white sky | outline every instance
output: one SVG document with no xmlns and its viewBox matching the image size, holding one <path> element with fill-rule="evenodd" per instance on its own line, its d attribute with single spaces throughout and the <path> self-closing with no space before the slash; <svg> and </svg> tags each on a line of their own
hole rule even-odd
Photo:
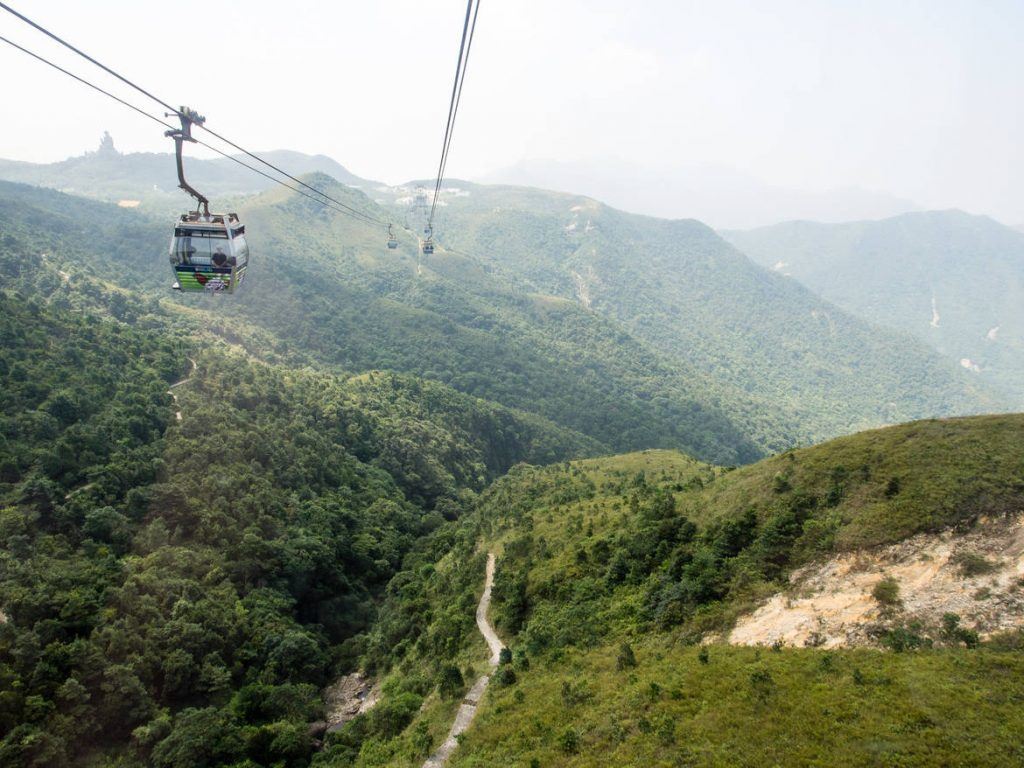
<svg viewBox="0 0 1024 768">
<path fill-rule="evenodd" d="M 471 178 L 530 157 L 574 160 L 612 157 L 641 165 L 723 165 L 779 186 L 812 189 L 857 186 L 904 196 L 930 207 L 958 207 L 1024 223 L 1024 0 L 760 0 L 483 0 L 448 175 Z M 199 0 L 11 0 L 12 5 L 172 103 L 183 102 L 207 115 L 210 126 L 254 150 L 285 148 L 330 155 L 357 174 L 392 182 L 433 175 L 438 158 L 465 0 L 295 0 L 291 2 Z M 0 43 L 0 157 L 49 162 L 95 148 L 102 131 L 109 129 L 121 151 L 169 151 L 159 127 Z M 125 95 L 127 90 L 0 10 L 0 32 Z"/>
</svg>

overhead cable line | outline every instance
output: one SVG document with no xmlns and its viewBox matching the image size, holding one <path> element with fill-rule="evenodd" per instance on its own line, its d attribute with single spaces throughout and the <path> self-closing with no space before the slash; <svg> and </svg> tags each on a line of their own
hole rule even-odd
<svg viewBox="0 0 1024 768">
<path fill-rule="evenodd" d="M 435 211 L 442 184 L 459 104 L 469 56 L 480 0 L 467 0 L 467 5 L 449 108 L 448 116 L 432 203 L 428 220 L 428 229 L 432 230 Z"/>
<path fill-rule="evenodd" d="M 84 85 L 112 99 L 145 117 L 169 129 L 175 128 L 171 124 L 83 78 L 1 35 L 1 41 L 62 73 Z M 349 211 L 338 208 L 324 200 L 314 197 L 301 189 L 294 187 L 235 157 L 201 140 L 197 140 L 196 143 L 247 169 L 289 189 L 319 204 L 343 214 L 351 216 Z"/>
<path fill-rule="evenodd" d="M 462 87 L 465 79 L 465 75 L 473 40 L 479 6 L 479 0 L 478 1 L 474 10 L 473 19 L 470 27 L 469 36 L 466 48 L 465 59 L 463 63 L 463 74 L 459 81 L 458 92 L 456 96 L 454 112 L 451 121 L 451 127 L 446 148 L 441 165 L 441 180 L 438 181 L 437 193 L 440 193 L 440 184 L 446 172 L 447 162 L 453 137 L 455 118 L 457 114 L 461 100 Z M 435 194 L 435 201 L 437 198 L 437 194 Z"/>
<path fill-rule="evenodd" d="M 0 0 L 0 7 L 34 28 L 175 114 L 180 114 L 182 108 L 176 108 L 94 58 L 44 27 L 20 13 Z M 384 225 L 384 221 L 348 205 L 288 173 L 274 164 L 208 128 L 199 125 L 213 136 L 292 181 L 324 198 L 335 206 L 345 209 L 351 215 L 373 224 Z M 197 142 L 257 173 L 295 191 L 295 188 L 233 157 L 202 142 Z M 124 104 L 128 104 L 115 96 L 89 83 L 85 83 Z M 49 62 L 6 39 L 4 41 L 44 61 Z M 82 79 L 52 64 L 51 65 L 76 79 Z M 141 111 L 136 107 L 129 105 L 137 111 Z M 151 119 L 158 119 L 146 113 Z"/>
</svg>

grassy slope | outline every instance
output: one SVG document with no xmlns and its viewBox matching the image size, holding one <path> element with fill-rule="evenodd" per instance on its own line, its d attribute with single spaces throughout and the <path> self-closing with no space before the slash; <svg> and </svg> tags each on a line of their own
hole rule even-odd
<svg viewBox="0 0 1024 768">
<path fill-rule="evenodd" d="M 969 520 L 976 515 L 1020 510 L 1024 497 L 1024 416 L 1018 414 L 921 421 L 842 437 L 820 446 L 788 452 L 736 471 L 705 491 L 701 502 L 709 515 L 730 515 L 748 505 L 768 512 L 778 505 L 778 494 L 771 489 L 775 476 L 781 474 L 793 488 L 822 498 L 838 485 L 844 496 L 833 512 L 842 518 L 835 543 L 843 549 L 894 542 L 924 530 L 932 530 Z M 899 483 L 899 491 L 890 498 L 885 493 L 892 479 Z"/>
<path fill-rule="evenodd" d="M 706 666 L 698 661 L 698 650 L 658 637 L 635 645 L 638 665 L 633 671 L 616 671 L 615 645 L 579 652 L 520 675 L 517 686 L 492 688 L 477 719 L 451 764 L 452 768 L 530 765 L 533 757 L 543 766 L 601 767 L 702 766 L 972 766 L 1019 765 L 1024 756 L 1018 736 L 1024 724 L 1020 703 L 1024 700 L 1024 656 L 1019 652 L 944 650 L 907 655 L 874 651 L 766 650 L 712 646 Z M 567 707 L 560 692 L 565 682 L 584 686 L 593 698 Z M 579 754 L 567 754 L 562 745 L 569 729 L 579 735 Z"/>
<path fill-rule="evenodd" d="M 779 587 L 788 567 L 835 549 L 882 543 L 953 524 L 968 525 L 975 516 L 1024 510 L 1024 415 L 920 422 L 867 432 L 725 473 L 671 452 L 646 452 L 543 469 L 518 468 L 485 495 L 482 524 L 492 545 L 505 553 L 498 564 L 507 577 L 526 577 L 529 612 L 524 628 L 509 644 L 531 655 L 530 669 L 517 669 L 517 684 L 493 687 L 453 766 L 528 765 L 535 756 L 541 765 L 977 765 L 1014 764 L 1024 757 L 1014 732 L 1024 725 L 1014 703 L 1024 701 L 1024 659 L 1017 650 L 945 648 L 901 654 L 865 649 L 826 652 L 808 649 L 773 651 L 712 645 L 706 667 L 690 644 L 699 631 L 725 628 L 738 611 Z M 731 583 L 723 598 L 694 607 L 683 621 L 666 630 L 652 617 L 649 594 L 662 588 L 672 555 L 618 586 L 607 587 L 603 567 L 595 567 L 596 542 L 629 539 L 642 524 L 626 500 L 640 470 L 651 484 L 674 492 L 678 510 L 698 523 L 697 542 L 750 509 L 756 510 L 758 538 L 721 566 Z M 792 556 L 778 575 L 755 574 L 763 533 L 792 508 L 794 499 L 816 499 L 798 532 L 786 542 Z M 622 641 L 632 642 L 640 665 L 634 670 L 616 671 L 615 659 Z M 567 728 L 580 736 L 579 755 L 562 749 Z M 509 605 L 497 601 L 494 613 L 508 636 Z M 569 704 L 562 693 L 566 683 L 583 694 Z"/>
</svg>

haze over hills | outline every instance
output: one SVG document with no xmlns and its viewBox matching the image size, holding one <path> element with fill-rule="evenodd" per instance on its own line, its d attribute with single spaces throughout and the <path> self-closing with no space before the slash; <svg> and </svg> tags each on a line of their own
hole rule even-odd
<svg viewBox="0 0 1024 768">
<path fill-rule="evenodd" d="M 762 226 L 792 219 L 802 219 L 833 222 L 881 218 L 919 209 L 915 203 L 891 195 L 854 188 L 807 191 L 769 185 L 750 175 L 723 166 L 645 167 L 610 158 L 583 161 L 526 160 L 483 176 L 478 181 L 490 184 L 505 184 L 534 187 L 589 196 L 626 211 L 665 218 L 691 218 L 700 220 L 716 228 L 744 228 Z"/>
<path fill-rule="evenodd" d="M 160 209 L 182 199 L 178 186 L 173 153 L 122 153 L 117 150 L 111 135 L 105 134 L 97 150 L 51 164 L 39 164 L 0 159 L 0 179 L 42 186 L 107 201 L 138 200 Z M 204 158 L 186 157 L 186 171 L 191 182 L 211 197 L 249 194 L 269 189 L 274 183 L 226 158 Z M 357 177 L 332 159 L 322 155 L 310 155 L 289 150 L 263 152 L 262 157 L 295 175 L 322 172 L 345 184 L 372 186 L 377 184 Z M 250 165 L 254 163 L 250 158 L 238 157 Z"/>
<path fill-rule="evenodd" d="M 973 372 L 980 381 L 991 381 L 1012 394 L 1017 404 L 1024 404 L 1024 235 L 989 218 L 952 210 L 908 214 L 882 221 L 839 224 L 791 222 L 749 231 L 726 231 L 723 235 L 758 263 L 796 279 L 820 295 L 868 321 L 912 334 Z"/>
</svg>

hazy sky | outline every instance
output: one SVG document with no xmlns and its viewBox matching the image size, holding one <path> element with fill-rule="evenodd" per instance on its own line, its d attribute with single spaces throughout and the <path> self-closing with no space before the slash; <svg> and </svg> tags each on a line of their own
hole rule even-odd
<svg viewBox="0 0 1024 768">
<path fill-rule="evenodd" d="M 1024 0 L 907 1 L 673 0 L 483 0 L 449 166 L 449 175 L 471 178 L 530 157 L 572 160 L 612 157 L 638 165 L 724 165 L 776 185 L 814 190 L 853 185 L 910 198 L 928 207 L 960 207 L 1024 223 Z M 264 1 L 12 0 L 14 6 L 172 103 L 184 102 L 207 115 L 211 127 L 253 149 L 288 148 L 330 155 L 358 174 L 393 182 L 431 175 L 436 168 L 465 3 L 461 0 Z M 109 130 L 122 151 L 171 149 L 158 126 L 0 44 L 3 99 L 0 109 L 0 157 L 48 162 L 95 148 L 103 129 Z M 126 95 L 126 89 L 1 11 L 0 32 Z M 128 96 L 142 107 L 160 110 L 137 95 Z"/>
</svg>

